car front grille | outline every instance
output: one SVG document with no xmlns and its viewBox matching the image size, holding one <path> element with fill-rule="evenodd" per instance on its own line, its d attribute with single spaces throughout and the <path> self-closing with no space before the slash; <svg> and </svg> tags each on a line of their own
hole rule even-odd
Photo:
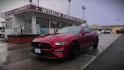
<svg viewBox="0 0 124 70">
<path fill-rule="evenodd" d="M 49 44 L 45 43 L 33 42 L 32 41 L 32 45 L 31 43 L 32 47 L 36 48 L 45 49 L 51 49 L 52 48 Z"/>
</svg>

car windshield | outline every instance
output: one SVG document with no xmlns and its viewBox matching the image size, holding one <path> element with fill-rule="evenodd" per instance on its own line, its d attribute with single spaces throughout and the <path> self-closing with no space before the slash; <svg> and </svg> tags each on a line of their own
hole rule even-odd
<svg viewBox="0 0 124 70">
<path fill-rule="evenodd" d="M 77 34 L 80 30 L 81 29 L 80 26 L 67 26 L 69 27 L 65 27 L 59 30 L 57 33 L 68 33 Z"/>
</svg>

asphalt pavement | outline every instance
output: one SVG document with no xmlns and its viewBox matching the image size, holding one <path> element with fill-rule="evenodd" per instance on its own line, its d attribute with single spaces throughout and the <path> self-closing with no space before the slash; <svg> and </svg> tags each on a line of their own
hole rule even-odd
<svg viewBox="0 0 124 70">
<path fill-rule="evenodd" d="M 106 49 L 108 48 L 110 44 L 114 42 L 120 35 L 114 34 L 102 34 L 104 35 L 100 35 L 99 45 L 98 50 L 92 50 L 92 48 L 87 49 L 87 51 L 81 54 L 77 59 L 68 61 L 64 61 L 52 60 L 40 59 L 35 56 L 30 52 L 31 48 L 30 43 L 28 44 L 13 44 L 4 42 L 0 42 L 0 70 L 82 70 L 86 68 L 87 66 L 88 65 L 98 56 Z"/>
<path fill-rule="evenodd" d="M 83 70 L 124 70 L 124 35 L 122 35 L 114 42 L 102 53 L 90 64 Z"/>
</svg>

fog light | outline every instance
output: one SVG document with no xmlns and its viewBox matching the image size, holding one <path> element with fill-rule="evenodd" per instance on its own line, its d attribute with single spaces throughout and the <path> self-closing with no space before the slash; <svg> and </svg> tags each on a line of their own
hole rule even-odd
<svg viewBox="0 0 124 70">
<path fill-rule="evenodd" d="M 64 52 L 64 50 L 54 50 L 54 52 Z"/>
</svg>

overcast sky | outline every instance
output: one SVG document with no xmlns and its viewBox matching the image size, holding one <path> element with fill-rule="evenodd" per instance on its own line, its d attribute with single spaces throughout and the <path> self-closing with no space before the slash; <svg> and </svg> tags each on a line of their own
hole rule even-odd
<svg viewBox="0 0 124 70">
<path fill-rule="evenodd" d="M 85 18 L 88 22 L 88 24 L 94 24 L 107 25 L 116 24 L 116 23 L 115 19 L 117 18 L 121 19 L 119 20 L 119 24 L 124 24 L 124 0 L 72 0 L 71 5 L 71 16 L 76 16 L 74 17 L 82 18 L 83 13 L 82 12 L 82 7 L 80 6 L 84 5 L 86 7 L 85 14 Z M 68 10 L 68 0 L 40 0 L 40 6 L 41 6 L 51 9 L 55 10 L 59 12 L 61 12 L 67 14 Z M 28 4 L 28 0 L 0 0 L 0 13 L 3 12 L 16 8 L 23 6 L 27 4 Z M 37 3 L 37 0 L 34 0 L 34 3 Z M 1 22 L 1 17 L 0 20 Z"/>
</svg>

